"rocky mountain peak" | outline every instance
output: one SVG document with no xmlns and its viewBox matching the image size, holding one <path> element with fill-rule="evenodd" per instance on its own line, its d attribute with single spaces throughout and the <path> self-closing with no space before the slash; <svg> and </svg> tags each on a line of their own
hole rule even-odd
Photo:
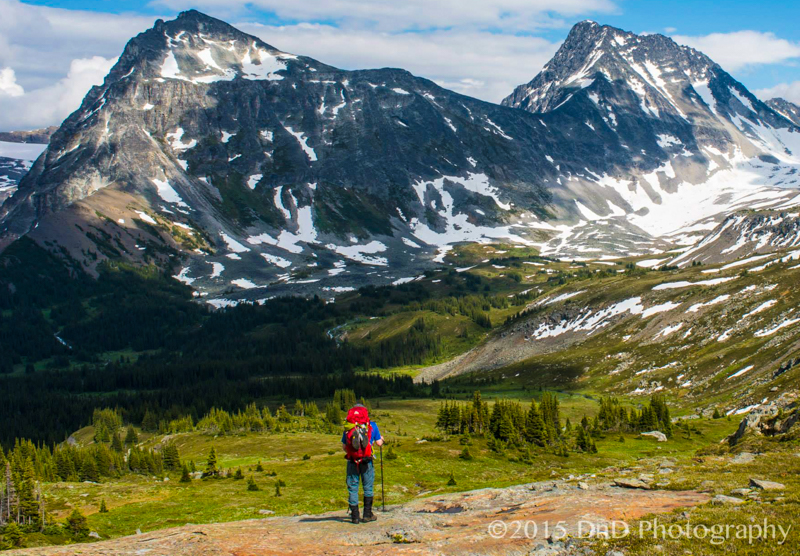
<svg viewBox="0 0 800 556">
<path fill-rule="evenodd" d="M 705 55 L 691 48 L 679 45 L 670 38 L 659 34 L 639 35 L 610 26 L 604 26 L 588 20 L 575 25 L 554 57 L 530 83 L 517 87 L 513 93 L 502 102 L 506 105 L 517 107 L 536 112 L 545 112 L 559 108 L 566 97 L 562 92 L 588 88 L 598 80 L 611 84 L 623 82 L 629 83 L 635 93 L 642 95 L 649 89 L 662 93 L 667 89 L 676 89 L 692 83 L 708 82 L 709 76 L 719 67 Z M 661 115 L 652 111 L 656 105 L 644 111 L 656 117 Z M 673 104 L 670 94 L 666 94 L 668 104 Z"/>
</svg>

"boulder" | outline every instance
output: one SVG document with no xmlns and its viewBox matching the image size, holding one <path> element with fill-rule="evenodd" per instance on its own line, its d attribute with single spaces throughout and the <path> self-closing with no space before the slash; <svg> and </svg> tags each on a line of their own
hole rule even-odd
<svg viewBox="0 0 800 556">
<path fill-rule="evenodd" d="M 785 485 L 776 482 L 751 478 L 750 481 L 750 486 L 762 490 L 785 490 Z"/>
<path fill-rule="evenodd" d="M 271 510 L 266 509 L 262 509 L 257 512 L 261 515 L 273 515 L 275 512 Z"/>
<path fill-rule="evenodd" d="M 743 452 L 738 454 L 732 459 L 732 463 L 737 464 L 745 464 L 750 463 L 755 460 L 756 455 L 752 453 L 747 452 Z"/>
<path fill-rule="evenodd" d="M 650 484 L 640 479 L 626 478 L 619 478 L 614 480 L 614 484 L 619 487 L 625 488 L 650 490 Z"/>
<path fill-rule="evenodd" d="M 713 497 L 712 499 L 712 503 L 720 505 L 730 504 L 734 505 L 738 505 L 744 503 L 744 500 L 737 498 L 720 494 Z"/>
<path fill-rule="evenodd" d="M 667 442 L 667 436 L 663 433 L 659 431 L 651 431 L 649 432 L 645 432 L 641 433 L 640 432 L 641 436 L 651 437 L 655 438 L 659 442 Z"/>
</svg>

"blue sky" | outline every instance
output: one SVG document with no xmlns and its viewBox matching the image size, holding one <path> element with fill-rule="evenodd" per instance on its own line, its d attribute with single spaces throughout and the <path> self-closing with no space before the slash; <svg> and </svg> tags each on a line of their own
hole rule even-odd
<svg viewBox="0 0 800 556">
<path fill-rule="evenodd" d="M 783 96 L 800 103 L 800 2 L 753 1 L 621 0 L 154 0 L 148 3 L 129 0 L 0 0 L 0 129 L 26 128 L 57 124 L 76 107 L 90 86 L 101 81 L 130 37 L 150 27 L 157 17 L 171 18 L 184 9 L 195 8 L 225 20 L 283 50 L 308 55 L 342 68 L 402 67 L 462 93 L 497 102 L 519 84 L 531 80 L 553 54 L 573 24 L 585 18 L 638 33 L 662 33 L 704 51 L 760 97 Z"/>
</svg>

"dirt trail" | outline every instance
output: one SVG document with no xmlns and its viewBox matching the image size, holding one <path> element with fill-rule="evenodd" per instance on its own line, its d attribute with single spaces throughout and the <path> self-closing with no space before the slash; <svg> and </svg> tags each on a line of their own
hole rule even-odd
<svg viewBox="0 0 800 556">
<path fill-rule="evenodd" d="M 581 490 L 575 483 L 552 481 L 499 489 L 486 489 L 417 500 L 378 513 L 378 522 L 356 525 L 347 522 L 343 511 L 313 516 L 276 517 L 238 522 L 203 525 L 190 525 L 90 544 L 32 549 L 8 552 L 17 555 L 150 556 L 250 556 L 298 554 L 309 555 L 451 555 L 480 554 L 507 555 L 526 554 L 547 542 L 544 527 L 547 522 L 551 529 L 561 521 L 567 534 L 578 535 L 581 522 L 586 531 L 588 522 L 601 525 L 613 520 L 631 520 L 649 513 L 659 513 L 707 502 L 708 495 L 692 491 L 655 491 L 624 489 L 604 484 Z M 499 520 L 507 525 L 506 533 L 498 524 L 494 537 L 488 533 L 490 524 Z M 531 522 L 526 533 L 517 522 Z M 539 528 L 535 535 L 533 522 Z"/>
</svg>

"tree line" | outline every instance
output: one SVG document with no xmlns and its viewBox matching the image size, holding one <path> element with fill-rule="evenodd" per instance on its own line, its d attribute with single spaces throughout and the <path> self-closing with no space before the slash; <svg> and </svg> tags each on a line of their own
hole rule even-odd
<svg viewBox="0 0 800 556">
<path fill-rule="evenodd" d="M 518 401 L 498 399 L 490 406 L 476 390 L 470 402 L 444 401 L 439 408 L 435 427 L 446 434 L 474 435 L 487 437 L 488 448 L 502 453 L 507 447 L 525 448 L 530 447 L 546 448 L 564 456 L 569 449 L 580 452 L 597 453 L 597 448 L 594 439 L 602 437 L 604 433 L 661 431 L 670 438 L 673 432 L 669 410 L 663 397 L 654 394 L 647 405 L 640 409 L 623 407 L 616 398 L 601 398 L 599 413 L 590 421 L 585 415 L 575 428 L 567 418 L 563 425 L 557 394 L 544 391 L 538 404 L 534 398 L 527 409 Z"/>
</svg>

